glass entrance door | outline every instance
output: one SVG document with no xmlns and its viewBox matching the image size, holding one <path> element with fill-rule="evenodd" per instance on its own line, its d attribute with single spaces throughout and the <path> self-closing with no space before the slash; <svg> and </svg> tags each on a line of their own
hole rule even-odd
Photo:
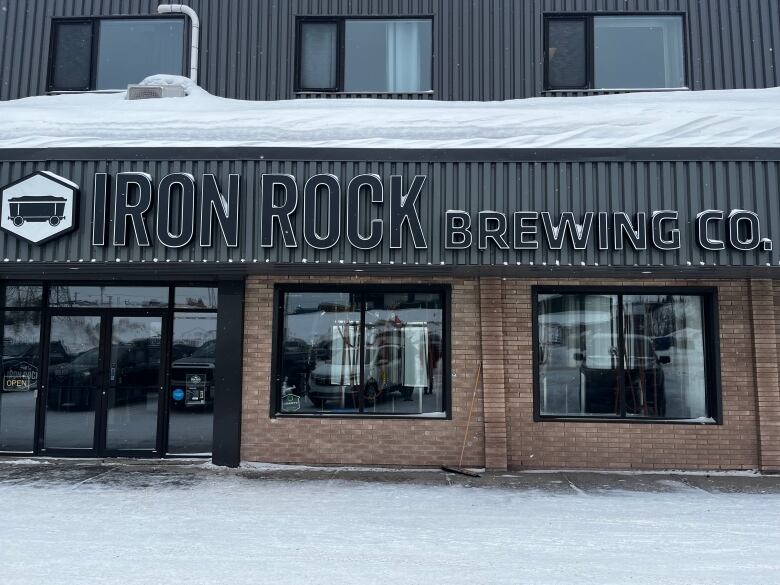
<svg viewBox="0 0 780 585">
<path fill-rule="evenodd" d="M 126 454 L 159 451 L 160 404 L 163 381 L 162 361 L 163 315 L 133 314 L 106 311 L 99 314 L 55 314 L 50 317 L 44 432 L 44 447 L 47 452 L 74 452 L 89 455 Z"/>
<path fill-rule="evenodd" d="M 94 452 L 96 444 L 96 415 L 102 387 L 102 318 L 96 315 L 53 315 L 50 321 L 50 341 L 48 349 L 48 376 L 45 395 L 46 418 L 44 431 L 44 443 L 47 450 L 78 450 L 90 454 Z"/>
<path fill-rule="evenodd" d="M 139 451 L 154 451 L 157 446 L 157 434 L 160 393 L 162 387 L 161 364 L 162 316 L 113 316 L 110 324 L 111 340 L 108 364 L 108 381 L 105 396 L 105 450 L 109 452 L 126 450 Z"/>
</svg>

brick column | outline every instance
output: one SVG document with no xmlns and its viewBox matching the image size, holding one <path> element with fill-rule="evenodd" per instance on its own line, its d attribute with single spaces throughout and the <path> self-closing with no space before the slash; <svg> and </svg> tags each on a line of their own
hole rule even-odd
<svg viewBox="0 0 780 585">
<path fill-rule="evenodd" d="M 504 360 L 503 308 L 502 299 L 502 282 L 500 278 L 480 278 L 480 317 L 482 360 L 482 374 L 485 444 L 485 465 L 487 469 L 507 470 L 507 429 Z"/>
<path fill-rule="evenodd" d="M 750 297 L 756 392 L 758 420 L 759 464 L 760 471 L 780 471 L 780 377 L 778 373 L 778 339 L 776 333 L 776 316 L 772 281 L 767 279 L 750 279 Z"/>
</svg>

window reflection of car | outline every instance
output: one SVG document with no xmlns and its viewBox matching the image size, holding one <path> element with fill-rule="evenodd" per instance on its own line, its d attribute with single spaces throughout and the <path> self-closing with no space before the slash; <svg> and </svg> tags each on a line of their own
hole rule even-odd
<svg viewBox="0 0 780 585">
<path fill-rule="evenodd" d="M 626 410 L 627 414 L 665 416 L 665 394 L 664 373 L 661 366 L 669 364 L 671 359 L 667 356 L 658 356 L 654 348 L 653 341 L 650 337 L 636 334 L 625 334 L 624 341 L 626 349 L 623 369 L 626 394 Z M 617 337 L 610 334 L 588 335 L 584 352 L 575 352 L 573 357 L 580 365 L 581 386 L 584 399 L 584 412 L 591 414 L 600 414 L 615 413 L 617 404 L 617 384 L 619 352 L 617 346 Z"/>
<path fill-rule="evenodd" d="M 79 354 L 71 355 L 69 360 L 56 364 L 49 364 L 49 388 L 47 394 L 47 409 L 52 410 L 77 410 L 92 409 L 94 402 L 94 388 L 101 386 L 102 382 L 99 367 L 99 348 L 94 348 Z"/>
<path fill-rule="evenodd" d="M 118 386 L 122 390 L 113 393 L 114 404 L 122 404 L 147 400 L 147 394 L 159 391 L 160 375 L 161 349 L 159 338 L 149 338 L 118 345 L 112 353 L 112 362 L 111 367 L 117 368 L 113 373 L 114 379 L 109 384 Z"/>
<path fill-rule="evenodd" d="M 171 407 L 178 409 L 195 408 L 212 409 L 213 404 L 215 385 L 214 374 L 216 354 L 216 339 L 211 339 L 195 349 L 191 346 L 179 346 L 178 351 L 183 352 L 178 356 L 174 355 L 171 371 Z M 184 348 L 189 347 L 189 352 Z"/>
<path fill-rule="evenodd" d="M 416 386 L 406 386 L 404 378 L 403 346 L 395 344 L 384 344 L 366 348 L 364 404 L 368 406 L 389 398 L 394 394 L 399 393 L 405 401 L 411 399 Z M 356 354 L 352 352 L 353 359 L 335 363 L 331 361 L 318 363 L 309 376 L 308 391 L 309 400 L 317 407 L 322 408 L 328 401 L 337 401 L 341 407 L 358 407 L 360 398 L 360 369 Z M 418 386 L 426 390 L 429 383 L 427 371 L 424 378 Z"/>
<path fill-rule="evenodd" d="M 132 403 L 146 400 L 149 393 L 158 391 L 160 370 L 160 348 L 159 339 L 139 339 L 132 342 L 112 345 L 109 369 L 109 385 L 115 389 L 111 394 L 112 406 Z M 93 348 L 74 356 L 67 362 L 49 365 L 50 384 L 47 394 L 47 407 L 52 410 L 82 410 L 95 408 L 95 388 L 102 387 L 104 380 L 104 371 L 99 366 L 100 348 Z"/>
</svg>

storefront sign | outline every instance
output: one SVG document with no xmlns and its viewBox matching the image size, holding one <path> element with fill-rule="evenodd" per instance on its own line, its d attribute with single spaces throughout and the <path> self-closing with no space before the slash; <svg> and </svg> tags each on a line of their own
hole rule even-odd
<svg viewBox="0 0 780 585">
<path fill-rule="evenodd" d="M 445 245 L 447 249 L 465 249 L 477 245 L 481 250 L 493 245 L 500 249 L 535 250 L 544 245 L 553 251 L 569 246 L 576 250 L 585 250 L 592 247 L 601 250 L 620 250 L 629 247 L 640 252 L 651 247 L 663 251 L 680 250 L 683 229 L 679 222 L 679 212 L 672 210 L 662 210 L 632 214 L 621 212 L 587 212 L 578 217 L 572 212 L 553 213 L 532 211 L 517 211 L 510 215 L 495 211 L 480 211 L 475 219 L 466 211 L 448 210 L 446 214 Z M 766 251 L 772 250 L 772 241 L 762 235 L 759 216 L 751 211 L 734 209 L 729 212 L 721 210 L 706 210 L 697 214 L 694 228 L 697 245 L 706 250 L 722 250 L 728 247 L 735 250 L 748 251 L 760 248 Z M 723 227 L 728 236 L 725 241 L 714 235 L 720 232 Z"/>
<path fill-rule="evenodd" d="M 301 406 L 301 398 L 295 394 L 289 393 L 282 396 L 282 412 L 296 412 L 300 410 Z"/>
<path fill-rule="evenodd" d="M 291 174 L 262 174 L 258 193 L 242 193 L 240 174 L 230 174 L 227 183 L 220 185 L 214 174 L 203 174 L 198 185 L 193 174 L 171 173 L 156 182 L 147 172 L 121 172 L 112 177 L 105 173 L 95 173 L 92 210 L 92 246 L 151 246 L 155 238 L 165 248 L 210 247 L 219 239 L 229 248 L 238 247 L 242 230 L 241 197 L 256 197 L 252 221 L 245 221 L 246 229 L 257 229 L 259 248 L 283 247 L 328 250 L 346 239 L 350 247 L 367 251 L 389 242 L 389 249 L 427 249 L 430 241 L 422 218 L 428 176 L 416 175 L 409 180 L 398 174 L 384 180 L 377 174 L 359 174 L 344 182 L 333 174 L 315 174 L 302 184 Z M 557 212 L 529 210 L 482 210 L 478 212 L 450 209 L 441 212 L 443 247 L 448 250 L 481 249 L 548 250 L 649 250 L 671 251 L 680 249 L 684 238 L 693 237 L 701 250 L 771 251 L 772 245 L 755 211 L 714 209 L 700 211 L 693 221 L 681 222 L 677 210 L 617 211 Z M 63 178 L 41 170 L 2 189 L 2 228 L 31 242 L 42 243 L 75 227 L 78 186 Z"/>
<path fill-rule="evenodd" d="M 78 215 L 78 186 L 67 179 L 47 171 L 38 171 L 4 187 L 0 191 L 1 205 L 0 228 L 32 243 L 41 244 L 75 229 Z"/>
<path fill-rule="evenodd" d="M 8 392 L 17 392 L 32 390 L 37 382 L 38 372 L 38 368 L 32 364 L 25 362 L 19 362 L 12 365 L 7 365 L 3 374 L 3 391 Z"/>
</svg>

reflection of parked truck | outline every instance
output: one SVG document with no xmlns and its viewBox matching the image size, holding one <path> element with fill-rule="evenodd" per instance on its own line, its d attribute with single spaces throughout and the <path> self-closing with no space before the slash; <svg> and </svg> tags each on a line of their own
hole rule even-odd
<svg viewBox="0 0 780 585">
<path fill-rule="evenodd" d="M 18 227 L 22 226 L 25 222 L 47 222 L 52 226 L 57 226 L 65 217 L 65 206 L 68 200 L 64 197 L 50 196 L 29 196 L 23 196 L 13 197 L 8 200 L 10 209 L 8 219 L 11 220 L 14 226 Z"/>
<path fill-rule="evenodd" d="M 411 400 L 416 390 L 426 394 L 432 392 L 433 377 L 432 373 L 441 354 L 439 338 L 434 340 L 429 333 L 426 325 L 408 324 L 398 329 L 381 332 L 372 339 L 366 340 L 364 366 L 365 384 L 363 388 L 364 405 L 370 406 L 398 392 L 404 400 Z M 346 326 L 334 326 L 333 335 L 323 358 L 311 372 L 308 382 L 308 398 L 319 409 L 328 401 L 337 401 L 342 407 L 356 407 L 359 402 L 361 387 L 357 328 L 353 324 L 348 330 Z"/>
</svg>

